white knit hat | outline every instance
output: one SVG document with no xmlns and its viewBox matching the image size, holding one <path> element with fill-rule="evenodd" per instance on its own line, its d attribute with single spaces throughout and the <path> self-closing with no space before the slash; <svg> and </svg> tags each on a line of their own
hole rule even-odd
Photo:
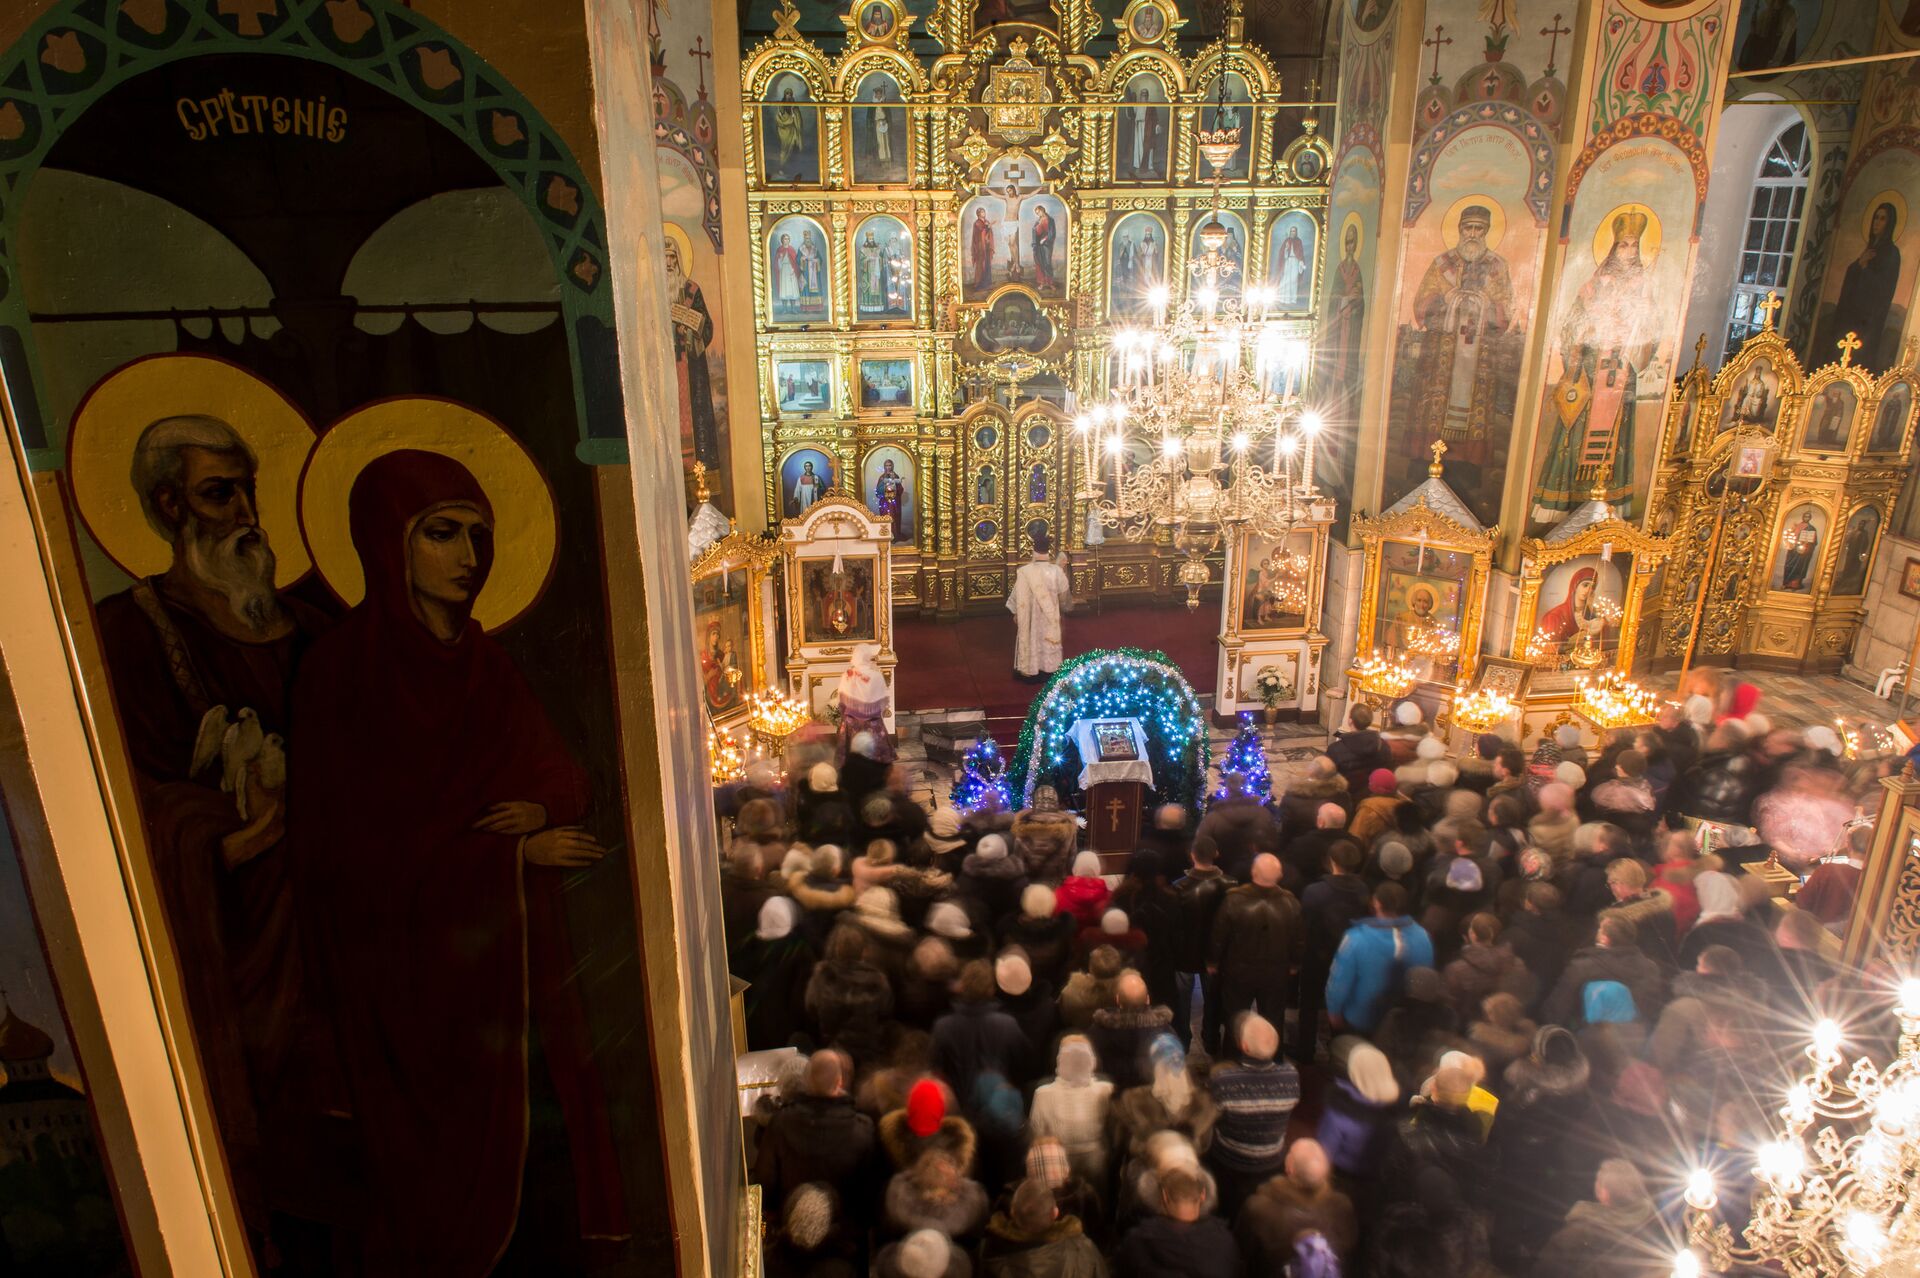
<svg viewBox="0 0 1920 1278">
<path fill-rule="evenodd" d="M 1101 862 L 1098 854 L 1090 851 L 1084 851 L 1077 855 L 1072 864 L 1072 872 L 1074 877 L 1083 877 L 1098 878 L 1102 876 Z"/>
<path fill-rule="evenodd" d="M 1580 790 L 1586 783 L 1586 772 L 1579 765 L 1571 761 L 1562 761 L 1555 767 L 1554 774 L 1555 779 L 1576 791 Z"/>
<path fill-rule="evenodd" d="M 808 775 L 808 786 L 814 793 L 837 793 L 839 777 L 838 771 L 831 763 L 821 762 L 813 766 Z"/>
<path fill-rule="evenodd" d="M 1457 765 L 1448 760 L 1442 759 L 1428 764 L 1426 780 L 1430 785 L 1440 788 L 1449 788 L 1457 782 L 1459 773 Z"/>
<path fill-rule="evenodd" d="M 1403 701 L 1396 706 L 1393 713 L 1395 722 L 1404 727 L 1410 727 L 1418 725 L 1423 722 L 1423 712 L 1417 703 L 1410 701 Z"/>
<path fill-rule="evenodd" d="M 944 1278 L 950 1262 L 950 1244 L 945 1235 L 929 1227 L 910 1234 L 899 1244 L 895 1257 L 895 1266 L 903 1278 Z"/>
<path fill-rule="evenodd" d="M 1055 892 L 1048 885 L 1035 883 L 1028 886 L 1022 891 L 1020 900 L 1022 914 L 1030 918 L 1043 919 L 1050 917 L 1055 913 L 1057 906 Z"/>
<path fill-rule="evenodd" d="M 997 861 L 1005 858 L 1009 854 L 1005 837 L 996 832 L 982 837 L 975 849 L 975 856 L 984 861 Z"/>
<path fill-rule="evenodd" d="M 926 914 L 925 923 L 927 930 L 937 936 L 952 940 L 961 940 L 971 937 L 972 931 L 966 912 L 959 906 L 949 901 L 941 901 L 931 906 Z"/>
<path fill-rule="evenodd" d="M 1103 934 L 1111 936 L 1123 936 L 1131 929 L 1130 919 L 1123 910 L 1116 908 L 1105 910 L 1101 918 L 1100 927 Z"/>
<path fill-rule="evenodd" d="M 1422 739 L 1416 748 L 1417 758 L 1430 762 L 1444 758 L 1447 753 L 1446 743 L 1439 738 L 1430 736 Z"/>
</svg>

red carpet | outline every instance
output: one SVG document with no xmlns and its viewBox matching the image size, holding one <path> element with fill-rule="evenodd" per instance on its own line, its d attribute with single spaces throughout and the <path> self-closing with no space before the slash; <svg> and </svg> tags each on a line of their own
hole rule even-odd
<svg viewBox="0 0 1920 1278">
<path fill-rule="evenodd" d="M 1011 614 L 997 613 L 954 620 L 895 619 L 894 638 L 899 660 L 896 676 L 896 708 L 913 711 L 982 708 L 990 718 L 1023 719 L 1041 685 L 1022 683 L 1012 672 L 1015 625 Z M 1096 648 L 1133 647 L 1166 652 L 1202 697 L 1212 693 L 1216 676 L 1219 604 L 1209 600 L 1195 613 L 1184 608 L 1128 607 L 1067 615 L 1063 620 L 1063 652 L 1067 659 Z"/>
</svg>

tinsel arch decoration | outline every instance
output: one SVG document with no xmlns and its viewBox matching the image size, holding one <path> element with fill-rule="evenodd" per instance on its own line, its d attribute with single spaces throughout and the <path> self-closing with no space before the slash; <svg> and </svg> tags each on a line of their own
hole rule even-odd
<svg viewBox="0 0 1920 1278">
<path fill-rule="evenodd" d="M 1064 795 L 1077 788 L 1078 750 L 1070 738 L 1074 724 L 1084 718 L 1139 718 L 1147 738 L 1149 759 L 1160 800 L 1198 809 L 1203 803 L 1210 763 L 1210 746 L 1205 715 L 1196 693 L 1175 664 L 1163 652 L 1122 648 L 1094 650 L 1068 661 L 1051 677 L 1028 711 L 1009 771 L 1019 803 L 1025 807 L 1037 786 L 1051 784 Z"/>
</svg>

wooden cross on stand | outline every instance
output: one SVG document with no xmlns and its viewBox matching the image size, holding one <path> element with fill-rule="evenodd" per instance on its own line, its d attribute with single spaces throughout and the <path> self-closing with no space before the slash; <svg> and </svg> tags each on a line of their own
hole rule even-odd
<svg viewBox="0 0 1920 1278">
<path fill-rule="evenodd" d="M 707 96 L 704 84 L 704 70 L 705 60 L 713 59 L 713 51 L 703 49 L 704 37 L 696 37 L 696 44 L 686 52 L 696 59 L 696 66 L 698 79 L 697 92 L 699 100 L 705 100 Z"/>
<path fill-rule="evenodd" d="M 1782 305 L 1776 291 L 1770 289 L 1765 300 L 1758 305 L 1758 309 L 1764 312 L 1763 331 L 1770 331 L 1774 328 L 1775 318 L 1775 313 Z"/>
<path fill-rule="evenodd" d="M 1444 26 L 1437 23 L 1434 32 L 1434 36 L 1422 42 L 1423 46 L 1432 48 L 1434 52 L 1432 73 L 1430 79 L 1431 84 L 1439 85 L 1441 79 L 1438 69 L 1438 63 L 1442 46 L 1447 46 L 1454 43 L 1453 38 L 1443 36 Z"/>
<path fill-rule="evenodd" d="M 1837 347 L 1841 350 L 1841 366 L 1850 366 L 1854 352 L 1861 348 L 1864 344 L 1858 337 L 1856 332 L 1850 330 L 1843 339 L 1836 342 Z"/>
<path fill-rule="evenodd" d="M 1106 808 L 1109 818 L 1109 833 L 1118 833 L 1120 829 L 1120 817 L 1127 809 L 1127 804 L 1121 799 L 1116 797 L 1108 801 Z"/>
<path fill-rule="evenodd" d="M 1562 14 L 1556 12 L 1551 21 L 1551 26 L 1540 29 L 1540 34 L 1550 38 L 1550 48 L 1545 75 L 1551 77 L 1555 72 L 1555 54 L 1557 50 L 1557 41 L 1560 36 L 1572 34 L 1572 28 L 1561 25 Z"/>
</svg>

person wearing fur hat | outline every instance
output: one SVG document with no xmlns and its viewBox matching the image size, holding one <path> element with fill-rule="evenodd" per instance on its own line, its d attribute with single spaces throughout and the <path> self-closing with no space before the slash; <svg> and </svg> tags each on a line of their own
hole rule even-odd
<svg viewBox="0 0 1920 1278">
<path fill-rule="evenodd" d="M 1073 917 L 1077 928 L 1097 927 L 1110 899 L 1110 890 L 1102 874 L 1099 854 L 1088 851 L 1079 853 L 1072 863 L 1073 874 L 1062 881 L 1055 892 L 1055 907 L 1058 912 Z"/>
<path fill-rule="evenodd" d="M 940 1081 L 923 1077 L 912 1085 L 901 1108 L 891 1110 L 880 1119 L 877 1129 L 880 1145 L 895 1173 L 913 1167 L 924 1153 L 937 1150 L 948 1155 L 963 1176 L 972 1172 L 977 1140 L 971 1124 L 964 1118 L 949 1112 L 950 1094 Z"/>
<path fill-rule="evenodd" d="M 934 1148 L 923 1153 L 911 1166 L 895 1174 L 888 1183 L 883 1200 L 884 1227 L 896 1237 L 926 1231 L 963 1243 L 971 1238 L 984 1225 L 990 1204 L 982 1185 L 961 1173 L 950 1153 Z"/>
<path fill-rule="evenodd" d="M 1057 791 L 1050 785 L 1035 786 L 1029 807 L 1014 815 L 1010 830 L 1013 840 L 1013 849 L 1036 882 L 1056 883 L 1067 874 L 1078 838 L 1079 827 L 1074 815 L 1061 809 Z"/>
<path fill-rule="evenodd" d="M 1175 1168 L 1158 1177 L 1159 1197 L 1152 1214 L 1129 1230 L 1114 1255 L 1113 1278 L 1236 1278 L 1244 1272 L 1239 1248 L 1225 1221 L 1205 1209 L 1206 1189 L 1200 1177 L 1185 1169 Z"/>
<path fill-rule="evenodd" d="M 1087 1034 L 1114 1085 L 1122 1090 L 1148 1082 L 1150 1078 L 1149 1046 L 1157 1037 L 1171 1032 L 1173 1012 L 1166 1006 L 1153 1004 L 1144 978 L 1135 971 L 1123 972 L 1115 983 L 1115 1006 L 1096 1009 Z"/>
<path fill-rule="evenodd" d="M 968 841 L 962 816 L 953 807 L 939 806 L 928 818 L 926 831 L 913 843 L 907 858 L 911 864 L 942 869 L 951 873 L 958 868 L 957 860 L 967 847 Z"/>
<path fill-rule="evenodd" d="M 779 1228 L 768 1236 L 764 1254 L 766 1278 L 855 1278 L 864 1273 L 864 1251 L 860 1234 L 844 1216 L 840 1196 L 832 1185 L 811 1181 L 787 1195 L 785 1207 L 779 1214 Z"/>
<path fill-rule="evenodd" d="M 1071 965 L 1073 943 L 1079 926 L 1073 916 L 1058 911 L 1055 891 L 1043 883 L 1031 883 L 1020 892 L 1018 915 L 1001 919 L 998 931 L 1003 944 L 1020 946 L 1027 957 L 1035 978 L 1058 990 L 1066 983 Z"/>
<path fill-rule="evenodd" d="M 1017 911 L 1021 894 L 1028 882 L 1025 863 L 1011 850 L 1006 836 L 995 833 L 984 835 L 962 861 L 955 891 L 977 907 L 969 912 L 977 918 L 997 920 Z"/>
<path fill-rule="evenodd" d="M 1292 1000 L 1293 970 L 1305 951 L 1305 927 L 1297 898 L 1280 886 L 1281 867 L 1277 857 L 1263 853 L 1252 864 L 1252 881 L 1226 893 L 1216 917 L 1209 954 L 1209 971 L 1216 976 L 1222 1025 L 1230 1028 L 1237 1015 L 1256 1007 L 1269 1021 L 1280 1025 Z"/>
<path fill-rule="evenodd" d="M 1089 1037 L 1074 1033 L 1062 1036 L 1057 1049 L 1054 1078 L 1035 1089 L 1029 1111 L 1029 1130 L 1035 1138 L 1055 1138 L 1062 1146 L 1074 1173 L 1094 1184 L 1105 1184 L 1108 1170 L 1108 1116 L 1115 1083 L 1096 1074 L 1101 1061 Z"/>
<path fill-rule="evenodd" d="M 1398 791 L 1394 772 L 1384 768 L 1374 769 L 1367 779 L 1366 795 L 1356 807 L 1347 831 L 1364 847 L 1371 846 L 1375 839 L 1395 828 L 1397 812 L 1408 802 Z"/>
<path fill-rule="evenodd" d="M 729 971 L 748 985 L 743 998 L 749 1050 L 766 1050 L 790 1045 L 801 1032 L 804 994 L 816 962 L 816 952 L 805 930 L 799 926 L 802 912 L 791 898 L 776 896 L 764 901 L 754 934 L 729 950 Z"/>
<path fill-rule="evenodd" d="M 752 1178 L 763 1186 L 768 1212 L 777 1212 L 796 1188 L 814 1181 L 832 1185 L 856 1202 L 864 1202 L 873 1184 L 876 1138 L 873 1120 L 856 1109 L 850 1097 L 845 1063 L 836 1051 L 820 1051 L 805 1059 L 800 1095 L 774 1112 L 757 1144 Z"/>
<path fill-rule="evenodd" d="M 997 990 L 992 966 L 981 959 L 965 963 L 955 984 L 954 1009 L 933 1025 L 936 1068 L 960 1096 L 971 1096 L 977 1076 L 990 1072 L 1018 1081 L 1024 1081 L 1032 1049 L 1017 1022 L 1000 1007 L 995 997 Z"/>
<path fill-rule="evenodd" d="M 807 930 L 816 942 L 823 940 L 837 923 L 840 914 L 854 906 L 858 893 L 851 884 L 841 879 L 842 849 L 829 843 L 811 848 L 803 872 L 788 874 L 786 881 L 787 891 L 799 906 L 807 912 Z"/>
<path fill-rule="evenodd" d="M 1107 1265 L 1077 1217 L 1062 1215 L 1052 1190 L 1044 1181 L 1030 1177 L 1018 1186 L 1006 1212 L 992 1216 L 979 1254 L 984 1278 L 1106 1278 Z"/>
<path fill-rule="evenodd" d="M 882 1057 L 893 1034 L 894 991 L 885 972 L 866 959 L 867 939 L 859 929 L 843 924 L 830 933 L 823 955 L 809 979 L 803 997 L 804 1006 L 821 1042 L 842 1048 L 864 1065 Z"/>
<path fill-rule="evenodd" d="M 1059 996 L 1060 1022 L 1067 1028 L 1083 1031 L 1090 1027 L 1095 1010 L 1114 1005 L 1118 978 L 1126 969 L 1125 959 L 1116 948 L 1104 945 L 1095 948 L 1087 957 L 1085 969 L 1072 972 Z"/>
<path fill-rule="evenodd" d="M 939 1229 L 924 1227 L 881 1249 L 876 1255 L 872 1278 L 971 1278 L 973 1269 L 966 1252 Z"/>
</svg>

